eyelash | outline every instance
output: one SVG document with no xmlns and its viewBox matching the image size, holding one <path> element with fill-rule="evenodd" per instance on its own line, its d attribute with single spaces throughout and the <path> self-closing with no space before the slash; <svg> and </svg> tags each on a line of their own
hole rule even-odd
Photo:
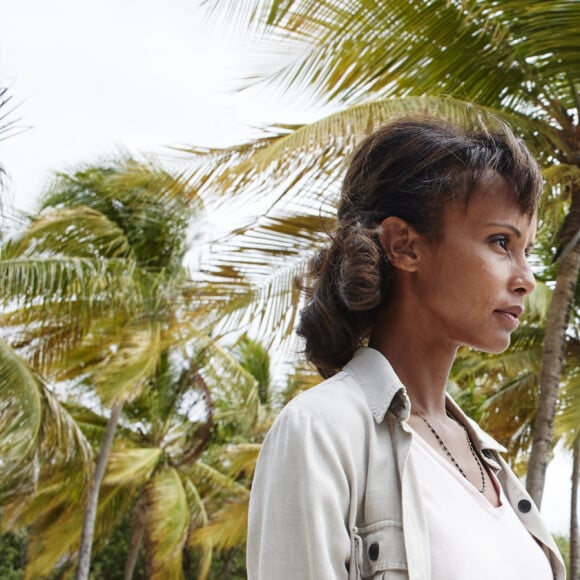
<svg viewBox="0 0 580 580">
<path fill-rule="evenodd" d="M 508 247 L 510 240 L 509 236 L 504 235 L 498 236 L 493 239 L 493 243 L 495 244 L 503 250 L 509 253 Z M 525 258 L 529 258 L 531 254 L 531 249 L 527 247 L 524 251 Z"/>
<path fill-rule="evenodd" d="M 509 237 L 507 236 L 498 236 L 493 239 L 493 243 L 495 244 L 505 251 L 508 251 Z"/>
</svg>

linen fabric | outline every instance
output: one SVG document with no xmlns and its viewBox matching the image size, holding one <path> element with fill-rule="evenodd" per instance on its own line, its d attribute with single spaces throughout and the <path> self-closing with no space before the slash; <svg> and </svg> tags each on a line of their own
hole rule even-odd
<svg viewBox="0 0 580 580">
<path fill-rule="evenodd" d="M 250 498 L 247 558 L 248 580 L 353 580 L 357 579 L 410 580 L 445 580 L 432 577 L 429 531 L 417 467 L 409 453 L 415 437 L 407 423 L 411 405 L 403 386 L 385 357 L 373 348 L 362 347 L 340 373 L 295 398 L 279 415 L 264 442 L 257 465 Z M 462 413 L 449 396 L 446 404 L 451 413 L 466 426 L 474 446 L 501 483 L 506 499 L 524 526 L 541 545 L 548 558 L 555 580 L 565 579 L 565 569 L 559 552 L 530 497 L 500 455 L 504 449 Z M 483 555 L 473 554 L 474 563 Z M 473 533 L 477 533 L 477 522 L 473 522 Z"/>
</svg>

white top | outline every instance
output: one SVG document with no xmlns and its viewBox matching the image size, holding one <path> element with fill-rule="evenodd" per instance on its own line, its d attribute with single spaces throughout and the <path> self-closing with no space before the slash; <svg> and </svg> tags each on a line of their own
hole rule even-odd
<svg viewBox="0 0 580 580">
<path fill-rule="evenodd" d="M 494 507 L 475 487 L 460 474 L 456 467 L 446 460 L 415 432 L 411 453 L 421 483 L 430 541 L 432 580 L 553 580 L 553 574 L 548 560 L 542 549 L 520 521 L 506 498 L 502 489 L 494 475 L 490 474 L 500 492 L 500 507 Z"/>
</svg>

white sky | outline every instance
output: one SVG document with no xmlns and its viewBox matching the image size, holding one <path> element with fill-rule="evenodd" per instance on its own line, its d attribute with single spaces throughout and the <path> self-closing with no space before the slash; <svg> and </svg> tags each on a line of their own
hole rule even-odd
<svg viewBox="0 0 580 580">
<path fill-rule="evenodd" d="M 32 128 L 23 133 L 0 143 L 0 161 L 10 177 L 9 191 L 17 208 L 31 211 L 51 172 L 110 157 L 120 150 L 135 152 L 165 151 L 166 146 L 189 144 L 214 146 L 231 144 L 250 134 L 250 128 L 270 123 L 313 119 L 318 113 L 304 107 L 305 99 L 282 98 L 262 90 L 235 94 L 236 80 L 254 71 L 257 61 L 267 62 L 276 56 L 262 53 L 261 60 L 242 33 L 238 37 L 219 23 L 208 25 L 199 6 L 199 0 L 36 0 L 3 0 L 0 22 L 0 86 L 8 86 L 21 124 Z M 570 458 L 560 453 L 549 469 L 542 511 L 553 533 L 568 534 Z"/>
<path fill-rule="evenodd" d="M 14 116 L 21 118 L 21 124 L 32 128 L 18 136 L 0 143 L 0 161 L 11 178 L 10 189 L 17 207 L 31 210 L 51 171 L 69 169 L 79 162 L 90 162 L 113 156 L 120 150 L 169 152 L 164 148 L 171 145 L 229 145 L 249 134 L 249 129 L 275 121 L 297 119 L 299 107 L 261 91 L 235 92 L 239 79 L 252 70 L 259 57 L 241 33 L 238 37 L 217 23 L 208 23 L 199 0 L 92 0 L 3 0 L 0 24 L 0 85 L 7 86 L 17 107 Z M 268 55 L 262 54 L 262 61 L 268 61 Z"/>
</svg>

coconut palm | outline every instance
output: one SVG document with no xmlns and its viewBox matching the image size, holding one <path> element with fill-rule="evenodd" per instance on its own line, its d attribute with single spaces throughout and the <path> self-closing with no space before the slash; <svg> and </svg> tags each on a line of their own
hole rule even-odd
<svg viewBox="0 0 580 580">
<path fill-rule="evenodd" d="M 178 578 L 183 576 L 182 555 L 194 530 L 208 522 L 214 506 L 229 498 L 247 501 L 248 489 L 215 468 L 211 457 L 220 455 L 214 432 L 235 431 L 241 437 L 249 416 L 256 417 L 257 390 L 254 378 L 242 372 L 236 360 L 224 352 L 218 362 L 211 344 L 198 336 L 181 344 L 176 344 L 161 354 L 156 371 L 139 397 L 123 407 L 100 492 L 95 540 L 97 549 L 103 545 L 124 516 L 130 512 L 132 523 L 131 547 L 126 564 L 125 577 L 130 579 L 141 544 L 144 548 L 149 578 Z M 82 497 L 75 500 L 64 495 L 50 503 L 45 501 L 52 491 L 41 486 L 34 503 L 26 505 L 19 502 L 10 508 L 17 525 L 29 526 L 29 562 L 26 575 L 33 578 L 44 575 L 56 566 L 62 571 L 74 563 L 74 546 L 79 544 L 82 526 Z M 107 418 L 77 404 L 69 406 L 70 413 L 88 438 L 98 446 L 107 427 Z M 207 578 L 213 545 L 205 541 L 202 545 L 202 556 L 198 578 Z"/>
<path fill-rule="evenodd" d="M 154 381 L 164 351 L 184 343 L 205 344 L 204 373 L 223 371 L 225 363 L 220 349 L 206 334 L 228 296 L 208 286 L 193 284 L 183 263 L 187 242 L 188 219 L 200 205 L 183 176 L 174 176 L 153 165 L 128 159 L 108 165 L 89 168 L 58 176 L 44 200 L 39 215 L 22 234 L 4 245 L 1 266 L 2 297 L 7 307 L 2 320 L 9 340 L 33 365 L 59 384 L 78 400 L 89 400 L 96 409 L 110 408 L 93 480 L 87 495 L 77 577 L 87 578 L 99 495 L 115 433 L 124 405 L 136 400 Z M 65 516 L 73 501 L 62 489 L 53 497 L 53 490 L 45 488 L 38 493 L 32 511 L 9 506 L 13 521 L 37 526 L 39 545 L 59 513 L 60 520 L 61 552 L 74 552 L 78 545 L 78 522 Z M 31 560 L 36 568 L 27 574 L 45 573 L 60 557 L 54 558 L 54 550 L 44 550 Z M 225 405 L 231 401 L 232 386 L 224 385 L 222 397 L 215 397 Z M 176 479 L 173 471 L 158 474 L 161 487 Z M 246 381 L 237 381 L 246 387 L 248 406 L 256 397 Z M 102 498 L 99 509 L 113 504 L 110 493 Z M 232 417 L 238 409 L 227 408 Z"/>
<path fill-rule="evenodd" d="M 564 338 L 580 267 L 580 90 L 580 50 L 577 38 L 580 28 L 580 4 L 572 0 L 544 0 L 531 4 L 522 0 L 409 1 L 302 1 L 213 0 L 208 3 L 213 17 L 251 23 L 259 33 L 268 32 L 270 45 L 283 47 L 288 61 L 264 80 L 292 96 L 299 90 L 336 112 L 309 125 L 276 125 L 267 129 L 261 139 L 225 150 L 190 149 L 197 157 L 196 177 L 207 187 L 239 191 L 241 199 L 261 200 L 267 212 L 250 227 L 241 228 L 237 237 L 226 241 L 230 248 L 246 248 L 246 261 L 235 265 L 226 254 L 215 265 L 217 275 L 248 273 L 260 286 L 254 308 L 265 325 L 286 330 L 295 310 L 278 306 L 288 302 L 289 286 L 281 290 L 285 281 L 302 268 L 303 249 L 317 244 L 304 233 L 283 259 L 283 245 L 295 224 L 284 221 L 297 214 L 329 218 L 327 194 L 334 193 L 343 159 L 352 151 L 354 143 L 386 119 L 405 112 L 422 111 L 471 122 L 477 117 L 485 121 L 491 111 L 503 117 L 534 147 L 543 166 L 550 168 L 548 185 L 559 194 L 568 211 L 552 244 L 557 261 L 555 288 L 547 323 L 542 356 L 541 384 L 527 482 L 530 493 L 540 505 L 556 410 Z M 279 298 L 270 309 L 263 308 L 263 296 L 274 294 Z M 267 265 L 273 255 L 272 266 L 284 265 L 277 275 Z M 286 315 L 281 320 L 275 317 L 277 307 Z"/>
</svg>

